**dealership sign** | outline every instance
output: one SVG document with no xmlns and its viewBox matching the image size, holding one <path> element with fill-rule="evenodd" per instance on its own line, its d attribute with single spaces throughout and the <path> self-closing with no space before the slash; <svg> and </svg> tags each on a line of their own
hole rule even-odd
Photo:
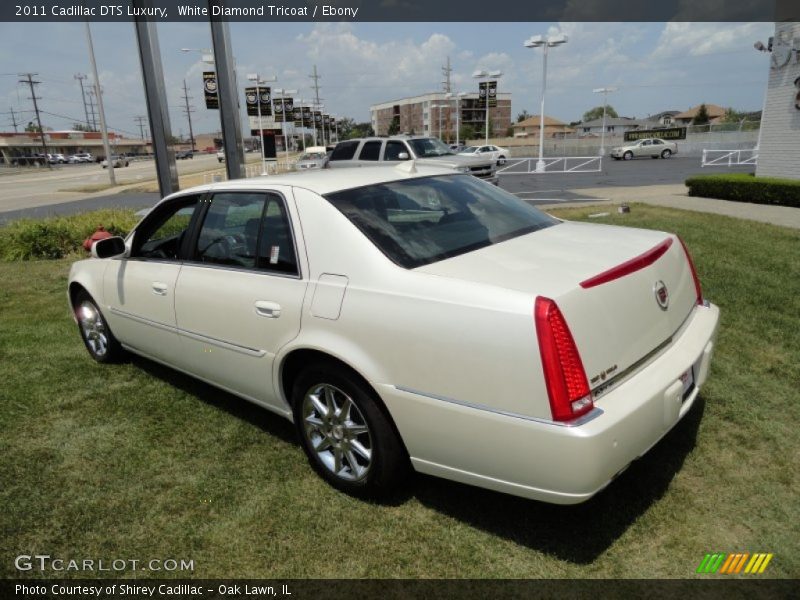
<svg viewBox="0 0 800 600">
<path fill-rule="evenodd" d="M 647 130 L 642 130 L 626 131 L 624 134 L 624 141 L 634 141 L 649 138 L 659 138 L 665 140 L 682 140 L 686 139 L 686 127 L 673 127 L 675 128 L 670 128 Z"/>
<path fill-rule="evenodd" d="M 219 109 L 219 101 L 218 97 L 216 73 L 212 71 L 210 72 L 203 72 L 203 85 L 206 108 L 209 109 Z"/>
<path fill-rule="evenodd" d="M 479 106 L 486 108 L 487 95 L 488 97 L 488 106 L 492 108 L 497 107 L 497 80 L 493 81 L 479 82 Z"/>
<path fill-rule="evenodd" d="M 269 116 L 272 114 L 271 105 L 271 89 L 268 87 L 249 87 L 245 89 L 245 97 L 248 116 L 258 116 L 260 111 L 260 116 Z"/>
</svg>

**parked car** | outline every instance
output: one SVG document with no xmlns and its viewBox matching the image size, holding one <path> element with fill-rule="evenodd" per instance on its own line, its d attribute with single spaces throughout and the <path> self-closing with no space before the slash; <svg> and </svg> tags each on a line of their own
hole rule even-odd
<svg viewBox="0 0 800 600">
<path fill-rule="evenodd" d="M 122 155 L 112 155 L 113 167 L 116 168 L 126 167 L 129 166 L 129 159 Z M 102 168 L 108 168 L 108 160 L 106 159 L 101 162 Z"/>
<path fill-rule="evenodd" d="M 63 154 L 57 153 L 51 153 L 47 154 L 48 162 L 52 164 L 65 164 L 67 161 Z"/>
<path fill-rule="evenodd" d="M 94 158 L 91 154 L 87 153 L 77 153 L 68 157 L 67 161 L 72 164 L 79 163 L 89 163 L 94 162 Z"/>
<path fill-rule="evenodd" d="M 659 138 L 648 138 L 640 140 L 621 146 L 613 148 L 610 155 L 617 160 L 623 159 L 630 160 L 636 157 L 650 156 L 655 159 L 660 157 L 666 159 L 679 151 L 675 142 L 666 141 Z"/>
<path fill-rule="evenodd" d="M 311 152 L 307 151 L 300 156 L 295 164 L 295 170 L 316 169 L 324 168 L 327 166 L 328 158 L 328 152 Z"/>
<path fill-rule="evenodd" d="M 95 242 L 90 259 L 72 263 L 67 296 L 87 351 L 99 363 L 113 362 L 126 350 L 174 367 L 293 420 L 312 467 L 335 488 L 360 496 L 381 495 L 401 486 L 410 466 L 417 471 L 521 496 L 568 505 L 589 499 L 658 441 L 691 409 L 708 375 L 720 310 L 705 300 L 687 249 L 673 233 L 556 220 L 498 187 L 449 169 L 404 163 L 395 167 L 319 170 L 210 184 L 172 194 L 154 207 L 124 240 L 118 237 Z"/>
<path fill-rule="evenodd" d="M 333 151 L 328 164 L 329 168 L 352 167 L 359 167 L 398 164 L 407 160 L 414 160 L 416 164 L 423 164 L 449 168 L 462 172 L 469 173 L 479 178 L 497 184 L 499 180 L 497 176 L 495 163 L 490 158 L 461 156 L 452 152 L 447 145 L 436 138 L 420 136 L 394 136 L 389 138 L 380 138 L 376 137 L 356 139 L 339 142 Z"/>
<path fill-rule="evenodd" d="M 221 149 L 216 152 L 216 156 L 219 163 L 221 163 L 225 161 L 225 153 L 223 149 Z"/>
<path fill-rule="evenodd" d="M 175 157 L 179 160 L 184 159 L 193 159 L 193 151 L 191 150 L 183 150 L 185 151 L 180 151 L 176 153 Z"/>
<path fill-rule="evenodd" d="M 462 155 L 484 157 L 490 158 L 495 161 L 497 165 L 504 165 L 510 154 L 509 150 L 507 149 L 492 145 L 485 145 L 481 146 L 469 146 L 458 152 Z"/>
</svg>

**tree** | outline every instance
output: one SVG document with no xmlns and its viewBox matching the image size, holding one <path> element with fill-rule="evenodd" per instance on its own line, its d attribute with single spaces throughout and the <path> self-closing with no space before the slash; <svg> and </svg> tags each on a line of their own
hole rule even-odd
<svg viewBox="0 0 800 600">
<path fill-rule="evenodd" d="M 72 128 L 74 131 L 89 132 L 93 132 L 94 130 L 86 124 L 85 123 L 81 123 L 75 122 L 77 123 L 73 123 Z"/>
<path fill-rule="evenodd" d="M 584 122 L 603 118 L 604 107 L 602 106 L 597 106 L 585 112 L 582 119 Z M 615 109 L 611 105 L 607 105 L 605 113 L 607 117 L 614 118 L 618 118 L 618 114 Z"/>
<path fill-rule="evenodd" d="M 476 138 L 476 134 L 474 128 L 470 125 L 461 125 L 459 132 L 461 140 L 465 142 L 468 140 Z"/>
<path fill-rule="evenodd" d="M 721 121 L 725 123 L 738 123 L 745 119 L 745 114 L 737 111 L 729 107 L 724 114 Z"/>
<path fill-rule="evenodd" d="M 704 125 L 708 124 L 710 120 L 709 117 L 706 105 L 704 103 L 700 105 L 695 116 L 692 121 L 692 125 Z"/>
<path fill-rule="evenodd" d="M 523 110 L 522 112 L 517 115 L 517 117 L 516 122 L 519 123 L 533 116 L 529 114 L 527 110 Z"/>
<path fill-rule="evenodd" d="M 337 123 L 339 135 L 340 139 L 349 139 L 351 132 L 353 128 L 356 124 L 354 119 L 348 117 L 344 117 L 339 119 Z"/>
<path fill-rule="evenodd" d="M 31 121 L 26 125 L 25 130 L 27 132 L 40 132 L 40 130 L 39 126 L 35 124 Z"/>
<path fill-rule="evenodd" d="M 388 131 L 388 135 L 395 135 L 399 133 L 400 129 L 399 118 L 394 118 L 389 126 Z"/>
</svg>

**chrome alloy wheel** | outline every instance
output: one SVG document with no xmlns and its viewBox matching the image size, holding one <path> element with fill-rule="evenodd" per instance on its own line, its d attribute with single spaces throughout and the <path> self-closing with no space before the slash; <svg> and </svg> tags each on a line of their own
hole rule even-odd
<svg viewBox="0 0 800 600">
<path fill-rule="evenodd" d="M 108 335 L 106 331 L 105 325 L 99 311 L 94 304 L 88 301 L 83 301 L 80 306 L 77 312 L 80 328 L 85 340 L 91 351 L 96 357 L 104 357 L 108 349 Z"/>
<path fill-rule="evenodd" d="M 351 397 L 335 386 L 323 383 L 311 387 L 306 393 L 303 400 L 303 430 L 311 448 L 319 461 L 334 475 L 346 481 L 360 481 L 366 477 L 372 463 L 372 441 L 366 421 Z"/>
</svg>

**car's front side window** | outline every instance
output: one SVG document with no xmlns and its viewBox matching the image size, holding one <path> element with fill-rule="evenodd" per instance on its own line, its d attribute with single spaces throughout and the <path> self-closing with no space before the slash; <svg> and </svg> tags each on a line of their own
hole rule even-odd
<svg viewBox="0 0 800 600">
<path fill-rule="evenodd" d="M 199 205 L 200 197 L 193 195 L 184 198 L 178 199 L 158 208 L 145 219 L 137 228 L 134 234 L 131 257 L 135 258 L 165 260 L 179 260 L 181 246 L 185 237 L 195 211 Z"/>
<path fill-rule="evenodd" d="M 223 192 L 213 196 L 199 233 L 192 256 L 194 261 L 244 268 L 254 268 L 256 263 L 256 243 L 265 203 L 265 195 L 261 193 L 243 193 Z"/>
</svg>

